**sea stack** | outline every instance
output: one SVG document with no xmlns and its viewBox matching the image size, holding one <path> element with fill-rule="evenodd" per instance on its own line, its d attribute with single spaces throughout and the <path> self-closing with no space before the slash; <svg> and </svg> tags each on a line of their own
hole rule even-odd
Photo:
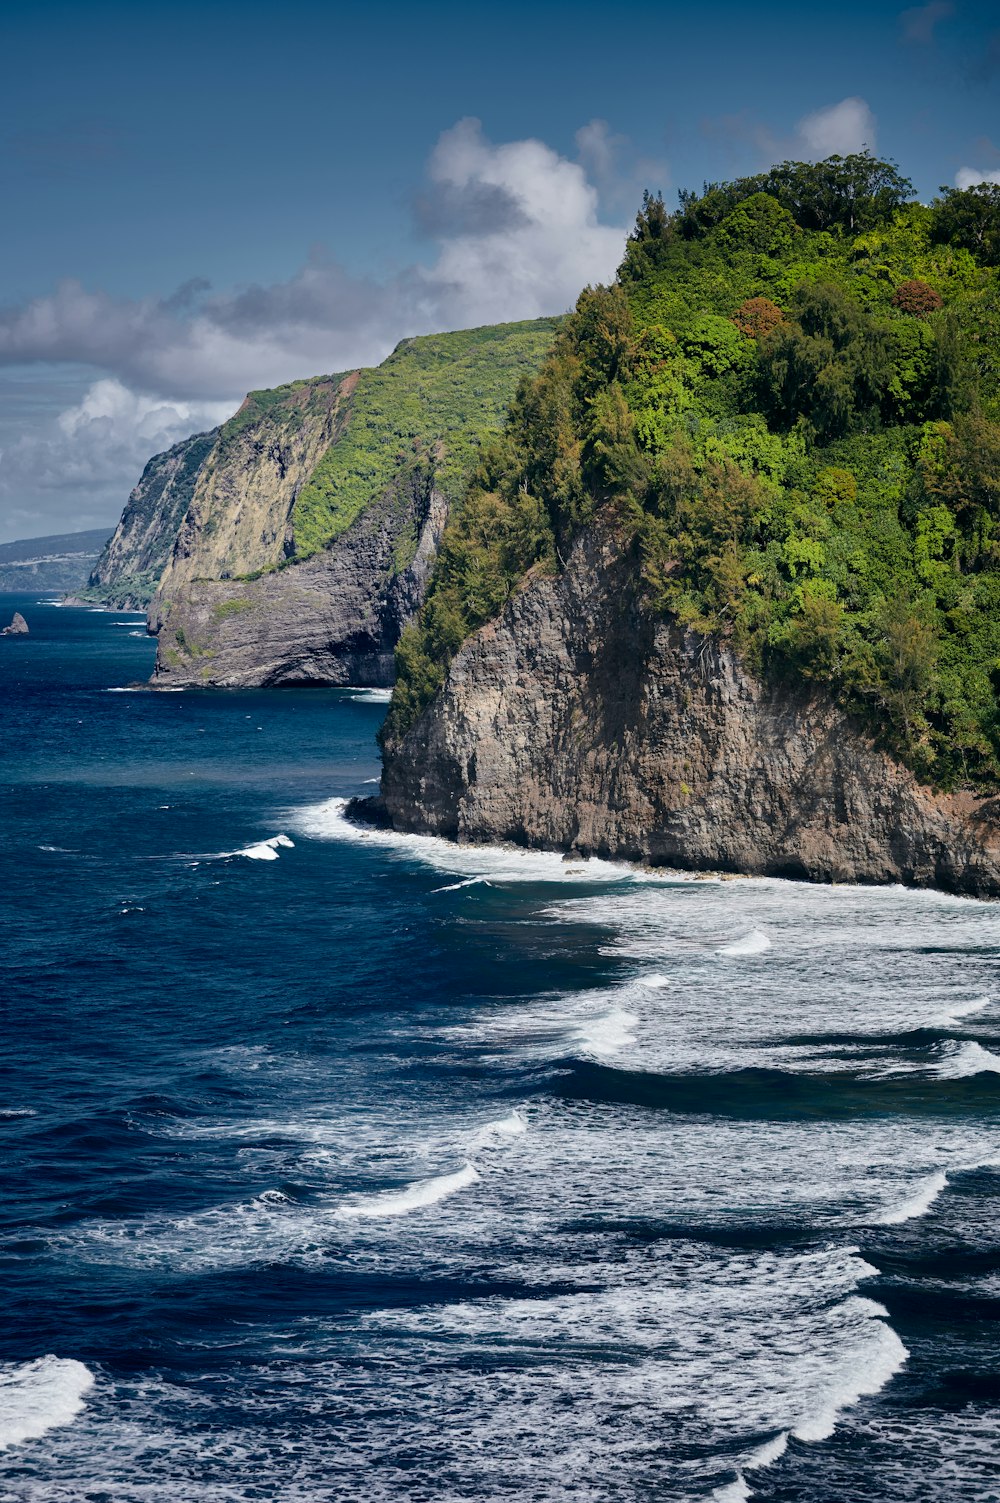
<svg viewBox="0 0 1000 1503">
<path fill-rule="evenodd" d="M 20 612 L 14 612 L 10 625 L 4 628 L 0 632 L 0 636 L 17 635 L 27 634 L 29 631 L 28 623 Z"/>
</svg>

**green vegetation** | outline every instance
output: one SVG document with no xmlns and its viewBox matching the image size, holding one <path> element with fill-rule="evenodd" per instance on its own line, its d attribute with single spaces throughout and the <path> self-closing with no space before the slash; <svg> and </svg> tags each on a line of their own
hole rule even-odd
<svg viewBox="0 0 1000 1503">
<path fill-rule="evenodd" d="M 217 453 L 219 461 L 225 462 L 239 436 L 247 429 L 268 418 L 286 433 L 292 433 L 301 427 L 304 419 L 326 409 L 330 387 L 337 387 L 344 379 L 343 373 L 299 380 L 275 388 L 251 391 L 235 414 L 219 430 Z"/>
<path fill-rule="evenodd" d="M 499 428 L 513 392 L 522 376 L 534 374 L 552 343 L 559 319 L 537 320 L 404 340 L 380 367 L 361 371 L 351 402 L 348 427 L 329 448 L 296 500 L 292 516 L 297 560 L 310 556 L 338 538 L 372 500 L 416 471 L 432 469 L 434 485 L 452 500 L 463 492 L 485 431 Z"/>
<path fill-rule="evenodd" d="M 253 608 L 253 601 L 245 597 L 234 597 L 218 602 L 213 608 L 213 616 L 218 622 L 228 617 L 236 615 Z"/>
<path fill-rule="evenodd" d="M 932 206 L 918 205 L 895 166 L 862 154 L 817 164 L 785 163 L 758 177 L 682 193 L 675 213 L 647 194 L 614 286 L 585 290 L 537 377 L 521 383 L 503 435 L 483 453 L 469 489 L 453 509 L 425 607 L 398 649 L 398 685 L 385 734 L 403 732 L 442 683 L 450 659 L 470 632 L 496 614 L 529 571 L 558 569 L 577 530 L 600 519 L 629 550 L 648 609 L 728 642 L 756 672 L 828 683 L 843 705 L 862 716 L 883 744 L 937 786 L 1000 787 L 1000 189 L 944 190 Z"/>
</svg>

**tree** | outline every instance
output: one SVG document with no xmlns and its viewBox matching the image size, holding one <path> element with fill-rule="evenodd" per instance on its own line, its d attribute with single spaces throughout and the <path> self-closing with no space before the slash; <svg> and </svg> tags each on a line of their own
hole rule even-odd
<svg viewBox="0 0 1000 1503">
<path fill-rule="evenodd" d="M 675 219 L 666 209 L 661 191 L 654 196 L 646 189 L 633 229 L 627 241 L 625 257 L 619 270 L 619 278 L 638 281 L 663 264 L 677 231 Z"/>
<path fill-rule="evenodd" d="M 919 317 L 923 317 L 941 308 L 943 301 L 941 294 L 927 283 L 917 279 L 912 279 L 902 283 L 895 291 L 891 300 L 893 306 L 906 313 Z"/>
<path fill-rule="evenodd" d="M 933 204 L 934 216 L 931 237 L 938 243 L 946 243 L 968 249 L 983 265 L 1000 265 L 1000 184 L 984 182 L 966 189 L 941 188 L 941 196 Z"/>
<path fill-rule="evenodd" d="M 780 307 L 767 297 L 757 296 L 745 300 L 732 316 L 732 321 L 743 334 L 751 338 L 758 339 L 766 335 L 783 322 L 785 316 Z"/>
</svg>

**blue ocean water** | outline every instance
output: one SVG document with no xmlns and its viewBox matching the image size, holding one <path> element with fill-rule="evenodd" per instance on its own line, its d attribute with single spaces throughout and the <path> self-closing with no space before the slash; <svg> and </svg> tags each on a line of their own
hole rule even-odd
<svg viewBox="0 0 1000 1503">
<path fill-rule="evenodd" d="M 936 894 L 685 878 L 538 853 L 464 848 L 349 826 L 343 800 L 373 789 L 383 698 L 369 691 L 132 693 L 153 662 L 139 618 L 44 605 L 32 596 L 0 600 L 29 618 L 31 637 L 0 640 L 2 1033 L 0 1069 L 0 1500 L 37 1503 L 220 1500 L 768 1500 L 795 1503 L 1000 1498 L 997 1413 L 1000 1396 L 1000 908 Z"/>
</svg>

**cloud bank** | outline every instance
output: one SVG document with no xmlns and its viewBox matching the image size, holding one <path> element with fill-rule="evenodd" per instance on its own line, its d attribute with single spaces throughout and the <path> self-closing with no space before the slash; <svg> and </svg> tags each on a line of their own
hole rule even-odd
<svg viewBox="0 0 1000 1503">
<path fill-rule="evenodd" d="M 25 305 L 0 310 L 0 366 L 74 362 L 104 373 L 80 403 L 41 431 L 25 432 L 0 452 L 0 495 L 10 504 L 28 492 L 107 492 L 110 512 L 123 501 L 145 458 L 201 425 L 211 426 L 238 404 L 246 390 L 381 361 L 403 336 L 563 312 L 586 283 L 610 279 L 621 256 L 627 227 L 603 224 L 594 172 L 607 171 L 618 143 L 599 121 L 581 131 L 581 161 L 571 161 L 537 139 L 492 144 L 476 119 L 463 119 L 440 137 L 428 161 L 427 182 L 417 204 L 417 222 L 435 244 L 430 264 L 413 264 L 386 282 L 353 275 L 335 261 L 315 252 L 288 280 L 217 294 L 203 282 L 189 283 L 167 298 L 126 299 L 69 280 Z"/>
</svg>

